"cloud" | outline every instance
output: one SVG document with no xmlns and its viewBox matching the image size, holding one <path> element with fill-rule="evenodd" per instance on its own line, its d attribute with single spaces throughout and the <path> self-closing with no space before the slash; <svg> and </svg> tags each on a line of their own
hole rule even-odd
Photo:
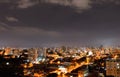
<svg viewBox="0 0 120 77">
<path fill-rule="evenodd" d="M 3 25 L 2 27 L 0 23 L 0 33 L 2 31 L 6 31 L 7 30 Z"/>
<path fill-rule="evenodd" d="M 37 4 L 38 4 L 38 0 L 33 0 L 35 1 L 29 0 L 20 0 L 16 3 L 18 4 L 17 7 L 20 8 L 24 8 L 22 9 L 26 8 L 31 7 Z"/>
<path fill-rule="evenodd" d="M 14 17 L 6 17 L 6 19 L 10 22 L 17 22 L 19 20 Z"/>
<path fill-rule="evenodd" d="M 104 4 L 106 3 L 109 4 L 107 3 L 118 5 L 120 4 L 120 0 L 93 0 L 92 3 L 100 4 Z"/>
<path fill-rule="evenodd" d="M 53 39 L 56 40 L 60 37 L 61 37 L 61 33 L 56 31 L 46 30 L 39 28 L 34 27 L 22 26 L 12 26 L 8 25 L 5 23 L 0 22 L 0 36 L 1 34 L 0 42 L 1 40 L 3 41 L 2 44 L 4 45 L 8 45 L 12 46 L 10 45 L 17 46 L 15 45 L 22 46 L 28 46 L 41 45 L 42 42 L 42 44 L 46 44 L 49 42 L 47 41 L 52 42 L 53 42 Z"/>
<path fill-rule="evenodd" d="M 35 36 L 33 35 L 37 36 L 35 35 L 44 36 L 57 37 L 61 36 L 61 33 L 56 31 L 49 30 L 45 30 L 37 27 L 32 26 L 34 27 L 24 26 L 20 25 L 22 26 L 12 26 L 3 22 L 0 21 L 0 33 L 12 33 L 13 35 L 16 34 L 14 35 L 28 36 Z M 9 21 L 13 21 L 14 20 L 15 22 L 14 17 L 6 17 Z"/>
<path fill-rule="evenodd" d="M 13 3 L 12 4 L 10 8 L 12 7 L 13 8 L 14 7 L 15 9 L 15 7 L 23 9 L 31 7 L 39 3 L 39 0 L 0 0 L 0 3 L 11 3 L 9 4 Z"/>
<path fill-rule="evenodd" d="M 95 3 L 99 4 L 108 3 L 112 3 L 118 5 L 120 4 L 120 0 L 0 0 L 0 3 L 9 3 L 16 4 L 11 6 L 15 6 L 22 9 L 28 8 L 38 4 L 45 3 L 57 4 L 63 6 L 68 6 L 72 8 L 80 10 L 84 10 L 92 8 L 92 4 Z"/>
<path fill-rule="evenodd" d="M 87 9 L 91 8 L 90 3 L 91 5 L 91 0 L 44 0 L 43 2 L 55 4 L 63 5 L 64 6 L 68 6 L 79 9 Z"/>
<path fill-rule="evenodd" d="M 0 23 L 0 32 L 8 33 L 12 33 L 12 35 L 16 34 L 14 35 L 27 36 L 36 36 L 36 35 L 40 36 L 44 36 L 55 37 L 59 37 L 61 34 L 59 32 L 47 30 L 42 29 L 33 27 L 17 26 L 10 26 L 4 23 Z"/>
<path fill-rule="evenodd" d="M 4 32 L 5 30 L 5 32 L 8 31 L 8 25 L 2 22 L 0 22 L 0 32 Z"/>
<path fill-rule="evenodd" d="M 58 36 L 60 34 L 58 32 L 54 31 L 44 30 L 39 28 L 31 27 L 24 27 L 26 26 L 22 27 L 24 26 L 19 27 L 21 26 L 17 27 L 19 26 L 15 27 L 16 26 L 12 27 L 12 30 L 23 35 L 45 35 L 54 36 Z"/>
<path fill-rule="evenodd" d="M 23 9 L 25 9 L 39 4 L 40 5 L 42 3 L 46 3 L 57 4 L 63 6 L 68 6 L 72 8 L 77 9 L 79 11 L 86 10 L 92 8 L 92 4 L 95 4 L 93 3 L 97 4 L 112 3 L 113 4 L 120 5 L 120 0 L 0 0 L 0 3 L 10 3 L 14 4 L 12 5 L 11 6 Z"/>
<path fill-rule="evenodd" d="M 39 0 L 42 2 L 54 4 L 57 4 L 63 6 L 68 6 L 75 9 L 79 12 L 81 13 L 81 12 L 85 10 L 90 9 L 93 7 L 93 4 L 107 4 L 105 3 L 109 4 L 107 3 L 118 5 L 120 5 L 120 0 Z"/>
</svg>

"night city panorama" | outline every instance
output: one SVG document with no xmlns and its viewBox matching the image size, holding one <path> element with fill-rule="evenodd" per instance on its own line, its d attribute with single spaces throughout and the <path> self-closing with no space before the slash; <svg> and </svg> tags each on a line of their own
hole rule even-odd
<svg viewBox="0 0 120 77">
<path fill-rule="evenodd" d="M 120 0 L 0 0 L 0 77 L 120 77 L 120 20 Z"/>
</svg>

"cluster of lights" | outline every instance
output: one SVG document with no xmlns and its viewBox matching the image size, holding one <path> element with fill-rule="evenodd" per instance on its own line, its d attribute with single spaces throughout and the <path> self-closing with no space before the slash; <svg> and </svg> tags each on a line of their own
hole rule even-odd
<svg viewBox="0 0 120 77">
<path fill-rule="evenodd" d="M 63 73 L 67 73 L 67 69 L 65 67 L 61 66 L 59 66 L 59 70 Z"/>
<path fill-rule="evenodd" d="M 119 69 L 120 68 L 120 64 L 118 62 L 117 64 L 117 68 Z"/>
</svg>

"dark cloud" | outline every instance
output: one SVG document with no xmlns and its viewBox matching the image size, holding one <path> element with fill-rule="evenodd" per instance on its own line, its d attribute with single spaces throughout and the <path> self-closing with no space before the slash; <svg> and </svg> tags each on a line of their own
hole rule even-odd
<svg viewBox="0 0 120 77">
<path fill-rule="evenodd" d="M 0 41 L 2 45 L 12 45 L 29 46 L 37 45 L 37 46 L 41 45 L 45 46 L 46 45 L 63 45 L 61 44 L 68 45 L 98 45 L 103 44 L 105 45 L 120 44 L 116 41 L 119 41 L 120 36 L 119 35 L 120 29 L 119 25 L 120 25 L 119 19 L 120 21 L 120 9 L 119 0 L 21 0 L 17 1 L 11 0 L 12 1 L 6 0 L 0 2 L 0 10 L 2 10 L 0 13 L 0 32 L 1 36 Z"/>
<path fill-rule="evenodd" d="M 55 4 L 63 5 L 64 6 L 68 6 L 79 9 L 88 9 L 92 7 L 90 5 L 91 1 L 89 0 L 44 0 L 44 2 Z"/>
<path fill-rule="evenodd" d="M 20 0 L 16 3 L 18 3 L 17 7 L 20 8 L 24 8 L 22 9 L 26 8 L 31 7 L 37 4 L 38 4 L 38 0 Z"/>
<path fill-rule="evenodd" d="M 19 20 L 14 17 L 6 17 L 6 21 L 7 20 L 11 22 L 17 22 Z"/>
</svg>

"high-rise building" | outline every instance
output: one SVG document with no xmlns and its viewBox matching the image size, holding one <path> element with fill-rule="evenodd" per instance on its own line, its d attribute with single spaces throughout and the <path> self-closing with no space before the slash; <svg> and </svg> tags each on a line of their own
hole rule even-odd
<svg viewBox="0 0 120 77">
<path fill-rule="evenodd" d="M 120 77 L 120 59 L 108 59 L 110 60 L 106 60 L 106 76 L 109 76 Z"/>
</svg>

